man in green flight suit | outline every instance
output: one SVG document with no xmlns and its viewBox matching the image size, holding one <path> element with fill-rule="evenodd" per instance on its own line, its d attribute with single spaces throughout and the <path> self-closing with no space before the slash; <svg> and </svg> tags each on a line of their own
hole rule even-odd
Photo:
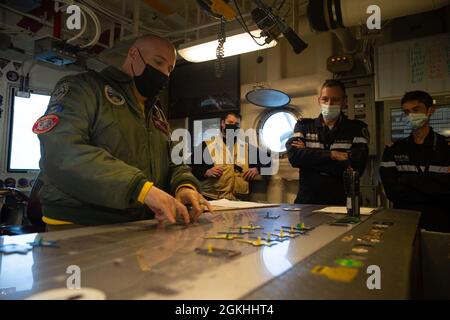
<svg viewBox="0 0 450 320">
<path fill-rule="evenodd" d="M 170 157 L 171 143 L 167 126 L 161 112 L 155 104 L 159 92 L 167 83 L 176 61 L 176 50 L 170 42 L 157 36 L 147 35 L 137 39 L 130 49 L 121 70 L 109 67 L 99 73 L 92 71 L 64 78 L 58 82 L 52 95 L 46 114 L 35 123 L 33 130 L 38 135 L 41 144 L 40 179 L 43 184 L 39 194 L 42 205 L 43 219 L 50 231 L 85 226 L 121 223 L 155 217 L 161 221 L 175 222 L 178 214 L 187 223 L 198 218 L 203 212 L 204 206 L 211 207 L 199 192 L 199 183 L 186 165 L 174 165 Z M 194 209 L 189 213 L 185 205 L 190 205 Z"/>
</svg>

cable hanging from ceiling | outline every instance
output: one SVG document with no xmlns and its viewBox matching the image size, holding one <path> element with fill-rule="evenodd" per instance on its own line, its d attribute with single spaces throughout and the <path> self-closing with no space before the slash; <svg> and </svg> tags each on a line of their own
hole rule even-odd
<svg viewBox="0 0 450 320">
<path fill-rule="evenodd" d="M 219 25 L 218 40 L 218 44 L 219 42 L 216 52 L 216 56 L 217 58 L 215 66 L 215 70 L 216 76 L 217 78 L 221 78 L 225 69 L 225 60 L 224 58 L 225 54 L 224 49 L 224 45 L 226 41 L 226 30 L 225 32 L 226 23 L 225 19 L 221 18 L 221 24 Z"/>
</svg>

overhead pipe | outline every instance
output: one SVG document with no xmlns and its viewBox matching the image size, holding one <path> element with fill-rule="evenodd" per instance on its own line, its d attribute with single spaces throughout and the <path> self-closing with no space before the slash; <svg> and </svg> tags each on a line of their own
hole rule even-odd
<svg viewBox="0 0 450 320">
<path fill-rule="evenodd" d="M 119 41 L 123 41 L 124 40 L 124 36 L 125 24 L 122 22 L 120 22 L 120 32 Z M 122 4 L 121 11 L 122 16 L 125 16 L 126 14 L 126 0 L 122 0 Z"/>
<path fill-rule="evenodd" d="M 307 15 L 303 17 L 299 23 L 299 29 L 300 35 L 309 33 L 312 29 L 316 31 L 327 31 L 355 26 L 365 24 L 369 16 L 367 12 L 368 7 L 372 5 L 376 5 L 380 8 L 382 20 L 398 18 L 442 8 L 450 4 L 450 0 L 398 0 L 394 1 L 390 0 L 310 0 L 308 6 Z"/>
<path fill-rule="evenodd" d="M 110 29 L 108 44 L 108 47 L 111 48 L 114 46 L 115 40 L 115 34 L 116 24 L 113 22 L 111 22 Z"/>
<path fill-rule="evenodd" d="M 363 1 L 357 0 L 340 0 L 341 4 L 342 20 L 345 27 L 353 26 L 366 23 L 368 15 L 367 8 L 371 5 L 376 5 L 380 7 L 381 11 L 382 20 L 397 18 L 417 14 L 442 8 L 446 6 L 450 5 L 450 0 L 394 0 L 396 1 L 388 0 L 367 0 Z"/>
<path fill-rule="evenodd" d="M 54 17 L 53 30 L 53 37 L 59 39 L 61 39 L 62 27 L 62 15 L 61 10 L 59 10 L 55 13 Z"/>
<path fill-rule="evenodd" d="M 180 30 L 169 32 L 165 34 L 164 33 L 164 37 L 170 37 L 174 35 L 186 33 L 193 32 L 204 29 L 219 25 L 221 22 L 222 21 L 217 21 L 215 22 L 214 22 L 202 25 L 183 30 Z M 252 15 L 250 14 L 252 13 L 250 13 L 243 14 L 244 19 L 245 18 Z M 249 27 L 251 26 L 250 24 Z"/>
<path fill-rule="evenodd" d="M 110 19 L 112 19 L 124 25 L 133 27 L 133 19 L 128 18 L 112 11 L 106 8 L 101 6 L 94 1 L 88 0 L 78 0 L 99 12 Z M 139 29 L 154 34 L 161 35 L 165 32 L 167 32 L 167 30 L 162 30 L 154 28 L 151 28 L 146 26 L 141 23 L 139 23 Z M 126 37 L 125 40 L 127 40 Z"/>
<path fill-rule="evenodd" d="M 347 53 L 352 54 L 356 52 L 358 48 L 358 43 L 356 39 L 348 28 L 340 28 L 338 29 L 334 29 L 330 31 L 339 39 L 339 40 L 342 45 L 344 53 Z"/>
<path fill-rule="evenodd" d="M 351 27 L 365 24 L 370 14 L 366 10 L 372 5 L 376 5 L 380 8 L 381 20 L 387 20 L 420 13 L 441 8 L 450 4 L 450 0 L 398 0 L 394 1 L 382 0 L 310 0 L 308 4 L 307 13 L 299 19 L 298 26 L 298 34 L 301 36 L 313 35 L 314 31 L 325 32 L 330 31 L 338 38 L 342 45 L 344 52 L 351 54 L 357 52 L 357 41 L 351 32 L 348 28 Z"/>
<path fill-rule="evenodd" d="M 20 16 L 29 18 L 36 21 L 40 23 L 44 26 L 48 27 L 53 30 L 54 26 L 54 24 L 34 15 L 26 13 L 20 11 L 0 3 L 0 8 L 11 12 Z M 67 31 L 63 29 L 62 33 L 73 35 L 77 33 L 74 31 L 69 30 Z M 106 45 L 99 43 L 96 44 L 104 48 L 109 48 Z"/>
<path fill-rule="evenodd" d="M 140 15 L 141 1 L 139 0 L 134 0 L 133 20 L 132 27 L 132 32 L 133 36 L 137 37 L 139 34 Z"/>
<path fill-rule="evenodd" d="M 53 28 L 53 23 L 51 23 L 47 21 L 43 18 L 38 17 L 31 14 L 25 13 L 0 3 L 0 8 L 11 12 L 23 17 L 29 18 L 38 22 L 43 25 L 48 27 Z"/>
</svg>

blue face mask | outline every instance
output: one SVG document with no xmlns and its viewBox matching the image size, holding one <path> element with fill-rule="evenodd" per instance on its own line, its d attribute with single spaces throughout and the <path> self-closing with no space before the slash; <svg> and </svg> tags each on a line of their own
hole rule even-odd
<svg viewBox="0 0 450 320">
<path fill-rule="evenodd" d="M 323 118 L 327 121 L 332 121 L 337 120 L 341 112 L 341 106 L 339 105 L 329 105 L 321 104 L 321 111 Z"/>
<path fill-rule="evenodd" d="M 412 113 L 407 116 L 407 120 L 409 124 L 412 128 L 413 130 L 421 128 L 428 122 L 429 118 L 426 114 L 422 113 Z"/>
</svg>

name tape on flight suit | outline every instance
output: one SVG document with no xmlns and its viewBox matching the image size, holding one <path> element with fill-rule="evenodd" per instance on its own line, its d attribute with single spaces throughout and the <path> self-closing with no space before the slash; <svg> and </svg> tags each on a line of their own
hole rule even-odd
<svg viewBox="0 0 450 320">
<path fill-rule="evenodd" d="M 117 106 L 120 106 L 125 104 L 125 98 L 119 93 L 109 85 L 105 85 L 104 89 L 105 97 L 106 97 L 108 101 Z"/>
<path fill-rule="evenodd" d="M 51 114 L 50 115 L 46 115 L 37 120 L 32 129 L 33 133 L 37 134 L 41 134 L 46 133 L 52 130 L 57 125 L 59 121 L 59 117 L 55 115 Z"/>
</svg>

